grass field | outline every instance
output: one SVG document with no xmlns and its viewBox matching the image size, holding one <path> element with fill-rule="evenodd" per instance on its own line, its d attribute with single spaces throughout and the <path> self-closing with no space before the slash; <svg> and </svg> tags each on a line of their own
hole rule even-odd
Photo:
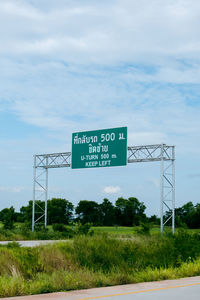
<svg viewBox="0 0 200 300">
<path fill-rule="evenodd" d="M 150 236 L 135 235 L 133 239 L 118 239 L 110 237 L 104 234 L 97 233 L 92 236 L 77 236 L 69 242 L 62 242 L 55 244 L 31 248 L 20 248 L 17 243 L 11 243 L 6 246 L 0 246 L 0 297 L 8 297 L 20 295 L 43 293 L 63 291 L 78 289 L 113 285 L 148 281 L 179 278 L 189 276 L 195 276 L 200 275 L 200 238 L 198 234 L 189 234 L 184 230 L 173 236 L 169 234 L 162 238 L 156 235 Z"/>
<path fill-rule="evenodd" d="M 42 230 L 32 233 L 30 229 L 29 229 L 21 223 L 16 223 L 13 230 L 4 230 L 2 225 L 0 222 L 0 241 L 4 241 L 31 240 L 39 239 L 40 240 L 45 239 L 43 240 L 50 239 L 67 239 L 72 237 L 77 234 L 77 230 L 76 226 L 65 226 L 68 232 L 57 232 L 53 231 L 52 225 L 48 226 L 46 231 Z M 137 235 L 141 228 L 140 226 L 136 227 L 126 227 L 115 226 L 111 227 L 91 227 L 90 232 L 98 233 L 102 233 L 106 234 L 111 237 L 127 238 L 131 238 Z M 160 227 L 155 225 L 151 227 L 149 234 L 152 236 L 160 236 Z M 187 232 L 192 234 L 195 233 L 199 233 L 200 229 L 187 229 Z M 167 233 L 171 233 L 171 228 L 166 226 L 165 231 Z M 176 231 L 178 230 L 180 229 L 176 229 Z"/>
<path fill-rule="evenodd" d="M 122 227 L 118 226 L 120 227 L 93 227 L 91 228 L 95 231 L 93 232 L 107 233 L 108 235 L 115 236 L 130 236 L 130 237 L 136 234 L 137 234 L 137 232 L 140 227 Z M 160 226 L 155 226 L 155 225 L 151 228 L 150 233 L 151 235 L 155 235 L 160 234 Z M 188 229 L 186 230 L 190 233 L 196 233 L 200 232 L 200 229 Z M 165 227 L 165 231 L 167 232 L 171 232 L 171 228 L 169 227 Z M 178 229 L 179 228 L 175 229 L 178 230 Z"/>
<path fill-rule="evenodd" d="M 134 235 L 136 232 L 136 228 L 130 227 L 92 227 L 92 230 L 93 228 L 94 232 L 97 232 L 106 233 L 110 235 Z"/>
</svg>

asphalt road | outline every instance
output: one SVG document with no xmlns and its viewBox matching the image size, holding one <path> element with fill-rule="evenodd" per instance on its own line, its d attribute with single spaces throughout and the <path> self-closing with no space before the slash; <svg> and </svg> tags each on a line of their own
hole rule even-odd
<svg viewBox="0 0 200 300">
<path fill-rule="evenodd" d="M 200 276 L 197 277 L 194 277 L 177 280 L 169 280 L 165 281 L 134 284 L 124 285 L 111 287 L 90 289 L 85 290 L 57 293 L 39 295 L 18 297 L 8 298 L 3 299 L 24 300 L 93 300 L 97 299 L 108 300 L 170 300 L 200 300 Z"/>
<path fill-rule="evenodd" d="M 126 293 L 122 293 L 117 295 L 113 295 L 102 298 L 95 298 L 97 299 L 118 300 L 133 300 L 131 299 L 140 300 L 161 300 L 159 299 L 166 300 L 178 299 L 185 300 L 191 300 L 200 299 L 200 286 L 194 285 L 196 286 L 190 286 L 180 287 L 165 289 L 160 290 L 160 289 L 151 290 L 146 290 L 135 292 Z M 90 299 L 92 298 L 88 298 L 86 299 Z"/>
</svg>

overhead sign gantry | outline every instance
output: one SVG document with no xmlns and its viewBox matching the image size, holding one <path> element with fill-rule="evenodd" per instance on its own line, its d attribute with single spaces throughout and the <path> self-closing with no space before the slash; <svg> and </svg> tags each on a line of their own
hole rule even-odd
<svg viewBox="0 0 200 300">
<path fill-rule="evenodd" d="M 46 154 L 34 155 L 33 199 L 32 228 L 34 232 L 35 223 L 41 222 L 47 227 L 47 209 L 48 187 L 48 169 L 55 168 L 71 167 L 72 169 L 83 168 L 122 166 L 128 163 L 151 162 L 160 161 L 160 229 L 162 235 L 165 225 L 171 225 L 173 234 L 175 230 L 175 147 L 164 144 L 133 146 L 127 146 L 127 127 L 109 129 L 75 133 L 72 134 L 72 152 L 67 152 Z M 45 208 L 43 209 L 36 200 L 41 200 L 45 202 Z M 164 220 L 164 215 L 166 211 L 169 211 L 168 218 Z"/>
</svg>

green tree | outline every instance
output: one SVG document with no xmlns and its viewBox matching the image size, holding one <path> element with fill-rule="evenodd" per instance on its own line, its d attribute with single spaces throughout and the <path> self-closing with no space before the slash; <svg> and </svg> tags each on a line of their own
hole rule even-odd
<svg viewBox="0 0 200 300">
<path fill-rule="evenodd" d="M 176 226 L 181 227 L 187 227 L 192 228 L 192 222 L 193 216 L 195 212 L 195 208 L 192 202 L 191 201 L 185 204 L 181 207 L 175 209 L 175 218 Z M 171 211 L 167 212 L 166 211 L 165 218 L 163 219 L 167 219 L 171 214 Z"/>
<path fill-rule="evenodd" d="M 0 214 L 0 218 L 3 224 L 4 229 L 8 229 L 10 230 L 14 228 L 15 216 L 15 210 L 12 205 L 10 208 L 6 208 L 1 211 Z"/>
<path fill-rule="evenodd" d="M 194 228 L 200 228 L 200 204 L 196 204 L 195 207 L 191 201 L 189 202 L 188 202 L 181 207 L 175 209 L 175 222 L 177 227 Z M 165 213 L 165 220 L 171 215 L 171 211 Z"/>
<path fill-rule="evenodd" d="M 48 212 L 47 214 L 48 220 L 48 224 L 56 224 L 54 223 L 61 224 L 70 224 L 68 223 L 72 220 L 73 212 L 74 207 L 72 203 L 65 199 L 59 198 L 53 198 L 50 200 L 48 200 L 47 207 Z"/>
<path fill-rule="evenodd" d="M 57 198 L 51 198 L 53 199 L 47 201 L 47 223 L 50 225 L 55 223 L 59 223 L 68 224 L 72 220 L 73 212 L 73 208 L 74 208 L 72 203 L 65 199 Z M 31 200 L 27 206 L 23 206 L 20 210 L 23 222 L 30 223 L 31 223 L 32 219 L 32 213 L 33 201 Z M 39 218 L 42 214 L 44 212 L 45 206 L 45 202 L 40 200 L 36 200 L 35 203 L 35 219 Z"/>
<path fill-rule="evenodd" d="M 23 222 L 30 223 L 32 222 L 32 214 L 33 202 L 34 201 L 30 200 L 27 206 L 23 206 L 20 208 L 21 218 Z M 40 200 L 36 200 L 35 203 L 35 216 L 36 220 L 41 214 L 43 210 L 44 211 L 45 206 L 45 202 Z"/>
<path fill-rule="evenodd" d="M 102 215 L 99 204 L 94 201 L 82 200 L 81 200 L 75 210 L 77 215 L 77 219 L 81 222 L 81 224 L 91 223 L 94 225 L 101 225 L 102 223 Z"/>
<path fill-rule="evenodd" d="M 136 198 L 135 197 L 131 197 L 127 199 L 125 199 L 121 197 L 117 199 L 116 204 L 116 214 L 117 222 L 119 225 L 126 226 L 139 225 L 141 221 L 142 222 L 145 222 L 147 218 L 144 212 L 146 208 L 145 205 Z"/>
<path fill-rule="evenodd" d="M 155 215 L 151 215 L 153 216 L 149 217 L 149 222 L 155 225 L 159 225 L 160 223 L 160 219 Z"/>
<path fill-rule="evenodd" d="M 196 204 L 195 209 L 195 213 L 193 215 L 193 219 L 192 224 L 193 228 L 200 228 L 200 204 L 198 204 L 200 203 Z"/>
<path fill-rule="evenodd" d="M 101 204 L 99 205 L 100 213 L 100 214 L 102 218 L 102 225 L 107 226 L 111 226 L 115 224 L 116 223 L 115 212 L 115 208 L 113 204 L 107 199 L 105 198 Z"/>
<path fill-rule="evenodd" d="M 185 223 L 190 229 L 192 226 L 192 222 L 193 216 L 195 212 L 195 208 L 192 202 L 191 201 L 182 206 L 182 219 L 183 223 Z"/>
</svg>

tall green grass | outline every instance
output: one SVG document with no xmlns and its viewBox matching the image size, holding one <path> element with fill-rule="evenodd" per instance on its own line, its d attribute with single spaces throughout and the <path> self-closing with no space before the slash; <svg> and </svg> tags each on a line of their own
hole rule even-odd
<svg viewBox="0 0 200 300">
<path fill-rule="evenodd" d="M 111 270 L 113 266 L 122 270 L 129 271 L 133 269 L 138 270 L 150 267 L 174 267 L 178 266 L 183 262 L 192 261 L 200 257 L 200 235 L 190 235 L 183 231 L 182 231 L 174 236 L 170 235 L 170 234 L 162 238 L 160 237 L 155 237 L 143 236 L 133 240 L 123 240 L 111 239 L 105 236 L 101 236 L 97 235 L 92 238 L 86 236 L 81 238 L 74 238 L 74 255 L 79 264 L 90 269 L 97 270 L 101 269 L 101 270 L 106 272 Z"/>
<path fill-rule="evenodd" d="M 183 231 L 173 236 L 168 234 L 162 238 L 155 236 L 139 236 L 132 240 L 127 239 L 123 240 L 107 237 L 106 235 L 82 236 L 78 236 L 74 238 L 73 242 L 62 242 L 54 244 L 32 248 L 20 248 L 17 243 L 12 243 L 7 246 L 0 246 L 0 296 L 4 297 L 20 295 L 52 292 L 112 285 L 146 281 L 178 278 L 188 276 L 200 275 L 200 236 L 197 234 L 190 235 Z"/>
</svg>

